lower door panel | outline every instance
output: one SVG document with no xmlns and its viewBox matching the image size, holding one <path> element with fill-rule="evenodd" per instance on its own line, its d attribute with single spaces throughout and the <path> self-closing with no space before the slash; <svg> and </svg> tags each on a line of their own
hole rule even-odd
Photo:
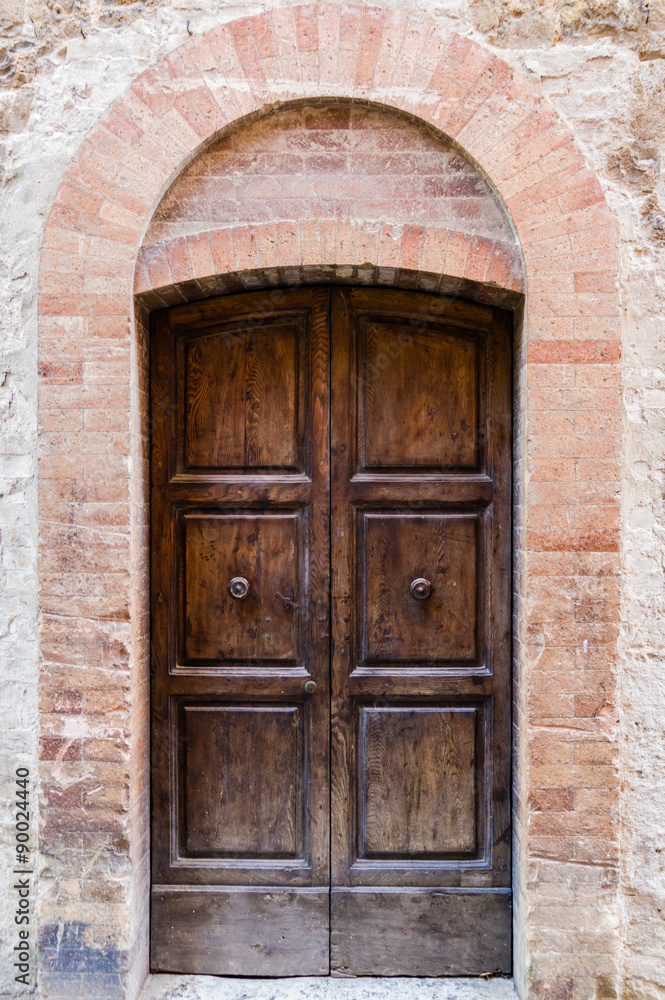
<svg viewBox="0 0 665 1000">
<path fill-rule="evenodd" d="M 328 949 L 329 888 L 301 888 L 296 891 L 285 888 L 155 885 L 152 890 L 152 964 L 162 972 L 239 976 L 304 976 L 327 975 L 329 971 Z"/>
<path fill-rule="evenodd" d="M 511 972 L 511 889 L 480 890 L 456 889 L 377 889 L 364 887 L 350 890 L 333 889 L 331 908 L 331 970 L 336 975 L 413 976 L 450 976 Z"/>
</svg>

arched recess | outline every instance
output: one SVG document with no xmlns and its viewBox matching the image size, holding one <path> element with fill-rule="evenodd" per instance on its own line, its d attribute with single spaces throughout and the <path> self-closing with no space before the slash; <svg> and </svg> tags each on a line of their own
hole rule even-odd
<svg viewBox="0 0 665 1000">
<path fill-rule="evenodd" d="M 340 98 L 284 104 L 227 128 L 189 163 L 164 195 L 152 217 L 138 253 L 135 292 L 151 308 L 256 286 L 256 278 L 230 277 L 259 269 L 271 274 L 271 283 L 302 279 L 302 267 L 309 268 L 307 281 L 317 280 L 316 269 L 348 267 L 347 277 L 373 284 L 403 284 L 514 307 L 525 292 L 524 260 L 507 211 L 475 164 L 439 133 L 405 114 L 363 101 Z"/>
<path fill-rule="evenodd" d="M 40 273 L 40 481 L 42 642 L 41 782 L 43 791 L 41 847 L 49 862 L 40 907 L 40 979 L 47 996 L 134 996 L 147 971 L 147 735 L 148 679 L 146 492 L 145 341 L 137 335 L 132 313 L 136 256 L 154 209 L 183 167 L 224 128 L 286 103 L 336 99 L 370 102 L 405 113 L 450 137 L 479 165 L 508 211 L 521 245 L 528 288 L 526 328 L 517 356 L 516 382 L 523 388 L 515 425 L 524 447 L 516 457 L 515 579 L 516 731 L 515 849 L 516 971 L 522 996 L 587 995 L 613 986 L 615 939 L 588 916 L 604 901 L 614 906 L 617 778 L 612 750 L 616 630 L 614 618 L 618 565 L 617 446 L 619 314 L 615 237 L 600 185 L 586 168 L 570 132 L 527 80 L 491 53 L 431 22 L 417 22 L 389 10 L 325 5 L 284 9 L 231 22 L 183 45 L 137 79 L 83 145 L 59 188 L 45 234 Z M 226 261 L 200 264 L 188 245 L 190 273 L 170 271 L 170 282 L 151 278 L 149 268 L 136 271 L 140 313 L 174 296 L 200 295 L 203 278 L 228 273 L 241 284 L 251 270 L 313 277 L 318 267 L 347 268 L 371 281 L 399 270 L 399 281 L 453 280 L 466 294 L 487 294 L 488 282 L 505 295 L 519 296 L 522 278 L 464 239 L 451 257 L 451 233 L 433 238 L 412 228 L 378 233 L 371 258 L 357 228 L 335 219 L 334 239 L 320 220 L 272 234 L 231 234 Z"/>
</svg>

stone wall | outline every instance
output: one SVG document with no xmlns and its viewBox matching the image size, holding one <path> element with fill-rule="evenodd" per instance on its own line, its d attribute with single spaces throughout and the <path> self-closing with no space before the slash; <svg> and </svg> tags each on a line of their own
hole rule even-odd
<svg viewBox="0 0 665 1000">
<path fill-rule="evenodd" d="M 587 708 L 597 715 L 614 742 L 609 765 L 621 769 L 621 800 L 603 803 L 607 814 L 621 819 L 619 856 L 579 858 L 578 882 L 599 904 L 585 918 L 610 939 L 620 976 L 599 974 L 604 960 L 587 959 L 589 976 L 531 985 L 538 995 L 573 999 L 620 996 L 634 1000 L 654 1000 L 665 995 L 663 816 L 665 812 L 665 623 L 663 617 L 663 418 L 662 314 L 664 302 L 665 200 L 660 160 L 665 118 L 665 20 L 660 5 L 618 0 L 605 2 L 483 3 L 442 3 L 432 10 L 405 3 L 390 5 L 420 20 L 428 17 L 491 50 L 527 75 L 571 129 L 587 163 L 601 181 L 621 250 L 623 415 L 622 420 L 621 608 L 615 615 L 617 592 L 608 585 L 606 614 L 620 627 L 619 696 Z M 37 427 L 37 286 L 39 253 L 56 192 L 81 145 L 138 74 L 194 35 L 257 9 L 208 2 L 148 4 L 5 2 L 1 9 L 4 40 L 2 113 L 3 229 L 0 270 L 5 306 L 1 316 L 0 411 L 2 422 L 0 654 L 2 658 L 3 795 L 10 802 L 15 766 L 26 763 L 37 775 L 37 548 L 35 459 L 39 434 L 70 433 L 68 427 Z M 40 898 L 57 913 L 60 900 L 103 885 L 113 906 L 113 888 L 126 876 L 127 852 L 107 844 L 105 849 L 80 850 L 81 873 L 64 881 L 58 860 L 43 853 Z M 525 875 L 541 885 L 540 905 L 547 910 L 537 948 L 556 971 L 566 953 L 559 930 L 574 899 L 546 848 Z M 53 660 L 70 634 L 69 619 L 85 613 L 85 599 L 104 597 L 120 645 L 135 644 L 134 665 L 145 661 L 141 635 L 128 626 L 127 593 L 92 595 L 82 580 L 75 609 L 62 600 L 51 607 L 55 648 L 45 645 L 43 670 L 69 669 Z M 96 793 L 81 755 L 79 767 L 63 766 L 68 750 L 50 757 L 48 743 L 43 773 L 64 814 Z M 107 754 L 115 717 L 125 732 L 129 714 L 145 711 L 145 697 L 135 690 L 132 704 L 103 704 L 80 687 L 70 689 L 73 702 L 41 707 L 69 717 L 71 739 L 87 697 L 97 710 Z M 114 523 L 108 507 L 90 524 L 76 525 L 70 545 L 98 534 L 101 552 L 130 544 L 127 523 Z M 558 712 L 533 739 L 565 743 L 576 663 L 566 665 L 566 691 L 544 689 L 541 697 L 558 702 Z M 131 785 L 135 803 L 142 797 L 144 747 L 119 747 L 120 764 L 102 759 L 109 788 L 114 788 L 114 766 L 123 773 L 118 789 Z M 553 620 L 580 597 L 566 589 L 571 567 L 562 561 L 559 572 L 549 572 L 533 598 L 546 603 Z M 6 879 L 0 891 L 3 916 L 0 982 L 8 996 L 15 992 L 11 964 L 13 893 Z M 556 532 L 569 529 L 570 504 L 562 493 L 540 487 L 540 524 Z M 103 366 L 112 363 L 108 345 L 88 341 L 87 374 L 105 396 Z M 568 806 L 564 796 L 558 804 L 534 799 L 525 817 L 538 830 L 544 809 L 559 814 L 557 837 L 565 836 Z M 62 370 L 43 373 L 52 385 L 77 386 L 82 375 L 63 358 Z M 78 928 L 53 925 L 53 951 L 77 947 Z M 45 512 L 42 575 L 49 573 L 49 526 L 62 528 L 61 510 Z M 548 684 L 542 628 L 531 633 L 531 652 Z M 87 497 L 88 504 L 111 505 L 103 462 L 98 475 L 100 495 Z M 116 974 L 113 955 L 101 940 L 95 944 L 107 968 L 109 990 Z M 565 434 L 565 386 L 557 387 L 564 424 L 549 433 Z M 11 815 L 3 808 L 3 845 L 11 841 Z M 612 496 L 607 496 L 608 530 L 615 530 Z M 97 666 L 113 678 L 119 667 L 112 661 Z M 81 334 L 70 319 L 66 335 L 73 343 Z M 127 926 L 127 937 L 139 941 L 144 930 Z M 128 452 L 140 461 L 140 440 Z M 568 769 L 570 760 L 543 763 Z M 111 811 L 129 808 L 121 797 Z M 145 612 L 134 604 L 134 623 Z"/>
<path fill-rule="evenodd" d="M 516 371 L 514 586 L 515 758 L 516 973 L 522 993 L 587 995 L 616 988 L 620 940 L 617 916 L 616 615 L 618 468 L 619 306 L 615 236 L 601 186 L 585 166 L 570 132 L 523 75 L 483 47 L 440 26 L 378 9 L 322 5 L 282 10 L 232 22 L 190 40 L 137 79 L 85 141 L 57 191 L 44 237 L 40 274 L 40 513 L 49 573 L 41 572 L 42 647 L 41 698 L 42 853 L 48 856 L 60 894 L 40 904 L 41 987 L 50 997 L 133 992 L 145 963 L 146 766 L 145 667 L 147 564 L 142 558 L 148 502 L 142 489 L 137 354 L 143 347 L 130 304 L 134 248 L 156 204 L 157 226 L 170 217 L 176 235 L 142 246 L 133 288 L 149 308 L 234 288 L 325 278 L 394 283 L 511 304 L 528 279 L 528 306 Z M 481 167 L 505 204 L 506 217 L 468 158 L 462 174 L 476 179 L 476 198 L 449 198 L 461 172 L 440 138 L 438 213 L 414 203 L 412 222 L 402 227 L 399 200 L 370 197 L 366 157 L 346 154 L 337 164 L 336 186 L 357 196 L 332 202 L 328 219 L 309 203 L 327 188 L 313 152 L 321 130 L 306 125 L 332 113 L 342 145 L 371 138 L 360 108 L 371 108 L 397 144 L 409 134 L 408 115 L 452 137 Z M 306 149 L 300 170 L 286 169 L 251 185 L 228 172 L 236 153 L 256 142 L 262 132 L 264 155 L 278 165 L 279 143 L 295 135 Z M 115 520 L 127 530 L 114 534 L 97 524 L 99 477 L 104 460 Z M 113 893 L 97 891 L 98 878 L 112 845 L 115 860 Z M 235 198 L 207 200 L 218 171 Z M 395 194 L 398 163 L 371 186 Z M 103 434 L 97 420 L 106 404 L 119 433 Z M 241 224 L 214 229 L 213 205 Z M 412 193 L 424 195 L 428 177 L 407 176 Z M 168 180 L 191 156 L 192 162 L 162 200 Z M 108 608 L 102 597 L 112 580 L 118 597 Z M 119 741 L 123 750 L 109 778 L 108 765 Z M 56 424 L 73 416 L 78 422 L 63 435 Z M 501 238 L 513 226 L 522 250 Z M 93 357 L 104 338 L 110 359 Z M 585 875 L 588 864 L 595 865 L 597 885 Z M 402 110 L 386 118 L 383 105 Z"/>
</svg>

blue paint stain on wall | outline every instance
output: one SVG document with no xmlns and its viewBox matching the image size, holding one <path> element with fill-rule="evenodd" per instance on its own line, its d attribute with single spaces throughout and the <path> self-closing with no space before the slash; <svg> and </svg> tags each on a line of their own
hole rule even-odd
<svg viewBox="0 0 665 1000">
<path fill-rule="evenodd" d="M 87 925 L 78 923 L 69 923 L 58 925 L 45 925 L 40 932 L 40 948 L 42 955 L 42 968 L 52 972 L 126 972 L 126 952 L 107 946 L 90 944 Z"/>
</svg>

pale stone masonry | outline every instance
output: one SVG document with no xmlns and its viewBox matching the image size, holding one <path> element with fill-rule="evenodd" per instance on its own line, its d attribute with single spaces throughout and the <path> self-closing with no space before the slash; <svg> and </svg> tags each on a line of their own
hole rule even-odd
<svg viewBox="0 0 665 1000">
<path fill-rule="evenodd" d="M 224 291 L 323 279 L 438 290 L 516 308 L 514 640 L 515 710 L 515 984 L 521 998 L 654 1000 L 665 995 L 665 698 L 663 337 L 665 217 L 661 156 L 665 117 L 665 18 L 659 5 L 617 0 L 600 3 L 406 5 L 225 7 L 215 3 L 15 5 L 5 0 L 3 206 L 2 431 L 0 648 L 3 666 L 3 791 L 10 802 L 16 766 L 29 766 L 39 790 L 39 828 L 32 826 L 40 874 L 31 927 L 41 994 L 50 997 L 135 997 L 147 974 L 149 858 L 146 322 L 149 309 Z M 6 996 L 26 992 L 14 982 L 11 880 L 3 880 L 2 983 Z M 12 813 L 3 809 L 3 843 L 11 865 Z"/>
</svg>

